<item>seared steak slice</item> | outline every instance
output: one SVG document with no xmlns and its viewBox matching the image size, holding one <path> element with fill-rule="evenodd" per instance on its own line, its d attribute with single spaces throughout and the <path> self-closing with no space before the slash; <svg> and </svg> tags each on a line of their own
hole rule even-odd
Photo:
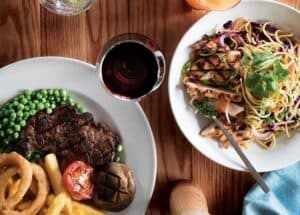
<svg viewBox="0 0 300 215">
<path fill-rule="evenodd" d="M 120 142 L 120 137 L 107 126 L 94 123 L 93 115 L 89 113 L 79 114 L 72 106 L 67 105 L 56 108 L 51 116 L 43 112 L 38 113 L 36 116 L 30 118 L 21 133 L 20 140 L 17 144 L 17 151 L 25 156 L 35 152 L 55 153 L 58 157 L 66 165 L 75 160 L 81 160 L 88 163 L 93 166 L 106 164 L 112 161 L 114 154 L 114 148 L 116 144 Z"/>
</svg>

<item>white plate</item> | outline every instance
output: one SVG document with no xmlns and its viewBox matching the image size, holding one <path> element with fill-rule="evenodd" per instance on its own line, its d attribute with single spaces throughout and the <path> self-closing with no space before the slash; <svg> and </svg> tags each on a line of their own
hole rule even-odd
<svg viewBox="0 0 300 215">
<path fill-rule="evenodd" d="M 215 141 L 209 138 L 204 138 L 199 135 L 201 127 L 198 121 L 186 101 L 182 86 L 180 83 L 181 79 L 181 70 L 184 64 L 189 58 L 190 51 L 189 46 L 206 34 L 212 33 L 217 26 L 221 26 L 229 20 L 233 20 L 239 17 L 244 17 L 253 20 L 269 20 L 277 25 L 300 36 L 300 26 L 299 28 L 300 15 L 299 11 L 274 1 L 262 1 L 254 0 L 252 1 L 244 1 L 236 7 L 224 12 L 212 12 L 196 22 L 185 34 L 178 45 L 172 60 L 170 68 L 169 81 L 169 96 L 173 113 L 178 125 L 183 133 L 196 149 L 212 160 L 227 167 L 237 170 L 246 171 L 245 166 L 232 148 L 226 150 L 220 149 Z M 300 134 L 298 133 L 289 139 L 284 136 L 278 139 L 276 149 L 268 150 L 263 149 L 253 143 L 245 153 L 259 172 L 269 171 L 285 167 L 299 160 L 300 158 Z"/>
<path fill-rule="evenodd" d="M 156 177 L 156 150 L 153 135 L 147 119 L 139 105 L 135 103 L 125 102 L 120 101 L 108 95 L 101 87 L 95 67 L 89 64 L 76 60 L 58 57 L 41 57 L 20 61 L 0 69 L 0 104 L 2 104 L 17 94 L 20 90 L 27 89 L 52 88 L 62 88 L 71 91 L 76 100 L 83 104 L 86 109 L 94 114 L 96 120 L 102 122 L 106 123 L 116 130 L 120 135 L 125 148 L 124 157 L 125 161 L 132 169 L 134 174 L 137 187 L 137 191 L 134 200 L 128 208 L 119 213 L 107 213 L 110 214 L 135 215 L 145 214 L 147 207 L 152 195 Z"/>
</svg>

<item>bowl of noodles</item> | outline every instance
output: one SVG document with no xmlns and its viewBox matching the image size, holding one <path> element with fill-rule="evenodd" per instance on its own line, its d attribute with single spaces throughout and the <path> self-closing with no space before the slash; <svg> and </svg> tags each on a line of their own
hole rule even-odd
<svg viewBox="0 0 300 215">
<path fill-rule="evenodd" d="M 172 111 L 178 125 L 185 136 L 195 148 L 209 158 L 222 165 L 237 170 L 246 171 L 246 167 L 232 148 L 226 138 L 217 126 L 202 116 L 215 116 L 222 121 L 226 129 L 236 140 L 258 171 L 263 172 L 282 168 L 300 160 L 300 55 L 300 29 L 296 20 L 300 20 L 300 13 L 295 9 L 274 1 L 244 1 L 236 7 L 224 12 L 212 12 L 198 21 L 185 33 L 177 47 L 170 66 L 169 83 L 169 95 Z"/>
</svg>

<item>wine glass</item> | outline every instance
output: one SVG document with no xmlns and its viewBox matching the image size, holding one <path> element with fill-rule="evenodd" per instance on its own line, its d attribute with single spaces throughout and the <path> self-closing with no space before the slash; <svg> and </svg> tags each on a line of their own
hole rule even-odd
<svg viewBox="0 0 300 215">
<path fill-rule="evenodd" d="M 157 90 L 162 83 L 165 75 L 166 67 L 165 58 L 155 42 L 144 35 L 133 33 L 127 33 L 125 34 L 117 35 L 101 48 L 101 51 L 96 63 L 97 72 L 99 72 L 100 82 L 106 91 L 113 96 L 121 100 L 137 102 L 146 96 Z"/>
<path fill-rule="evenodd" d="M 71 16 L 69 15 L 74 15 L 78 14 L 87 10 L 92 6 L 95 1 L 96 0 L 40 0 L 41 5 L 43 5 L 47 10 L 60 15 Z"/>
</svg>

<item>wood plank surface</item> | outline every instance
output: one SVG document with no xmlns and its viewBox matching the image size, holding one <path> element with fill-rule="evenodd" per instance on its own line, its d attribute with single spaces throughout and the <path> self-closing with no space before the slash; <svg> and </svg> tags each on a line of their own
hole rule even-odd
<svg viewBox="0 0 300 215">
<path fill-rule="evenodd" d="M 100 49 L 109 39 L 118 34 L 129 32 L 142 33 L 155 40 L 165 55 L 168 65 L 178 41 L 189 26 L 206 13 L 205 11 L 195 11 L 186 6 L 183 0 L 98 0 L 88 12 L 73 17 L 64 17 L 52 14 L 40 6 L 38 0 L 0 0 L 0 67 L 21 59 L 37 56 L 53 55 L 70 57 L 83 60 L 94 64 Z M 155 136 L 158 156 L 158 164 L 157 181 L 154 194 L 146 215 L 169 215 L 168 200 L 170 190 L 176 181 L 185 179 L 193 181 L 202 188 L 207 198 L 211 214 L 240 214 L 243 202 L 243 197 L 254 182 L 248 174 L 230 170 L 214 163 L 195 150 L 186 140 L 179 130 L 172 116 L 168 99 L 167 84 L 166 79 L 160 90 L 142 101 L 142 106 L 148 117 Z M 284 0 L 283 2 L 300 9 L 300 0 Z"/>
</svg>

